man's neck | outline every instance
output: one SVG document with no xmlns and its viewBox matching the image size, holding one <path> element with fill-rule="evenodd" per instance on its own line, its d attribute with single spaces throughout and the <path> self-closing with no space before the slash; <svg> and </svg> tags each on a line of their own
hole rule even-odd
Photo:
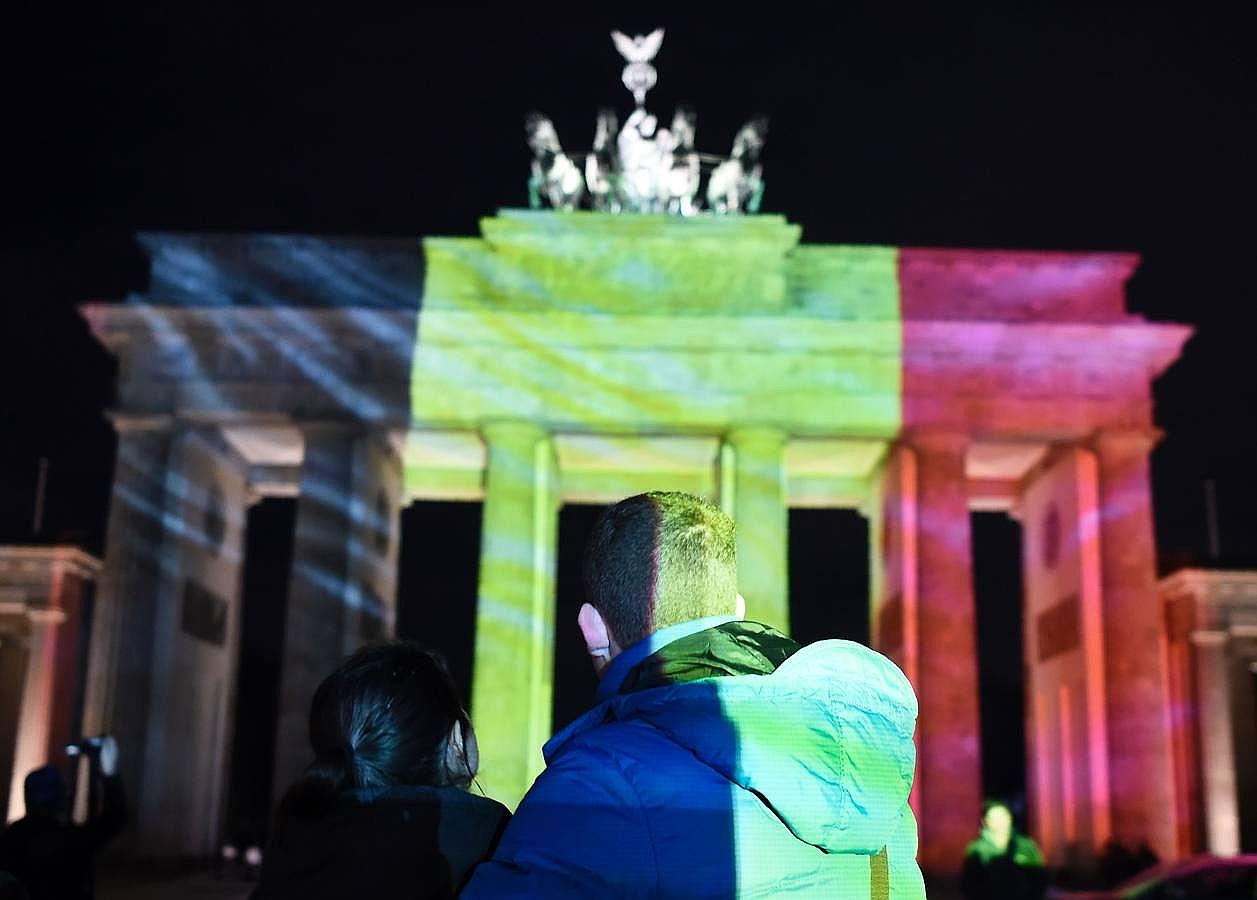
<svg viewBox="0 0 1257 900">
<path fill-rule="evenodd" d="M 613 658 L 602 674 L 596 694 L 596 700 L 601 703 L 615 696 L 631 670 L 642 661 L 672 642 L 704 630 L 728 623 L 737 619 L 734 614 L 705 617 L 674 625 L 661 629 L 623 650 Z"/>
</svg>

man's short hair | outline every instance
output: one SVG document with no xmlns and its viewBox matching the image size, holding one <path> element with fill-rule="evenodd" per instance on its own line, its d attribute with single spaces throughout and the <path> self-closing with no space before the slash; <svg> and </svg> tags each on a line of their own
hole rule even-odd
<svg viewBox="0 0 1257 900">
<path fill-rule="evenodd" d="M 714 505 L 694 495 L 678 492 L 651 492 L 624 499 L 606 511 L 593 529 L 585 552 L 584 579 L 587 600 L 601 614 L 616 642 L 624 649 L 664 627 L 708 616 L 733 613 L 736 608 L 736 548 L 734 520 Z"/>
</svg>

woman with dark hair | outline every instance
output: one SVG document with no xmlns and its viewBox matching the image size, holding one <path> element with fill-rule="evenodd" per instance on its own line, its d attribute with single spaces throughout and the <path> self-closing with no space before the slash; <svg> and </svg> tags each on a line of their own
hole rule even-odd
<svg viewBox="0 0 1257 900">
<path fill-rule="evenodd" d="M 350 657 L 314 692 L 308 728 L 315 759 L 279 804 L 275 833 L 265 855 L 259 883 L 252 899 L 369 897 L 375 900 L 451 897 L 459 890 L 476 864 L 490 854 L 510 814 L 500 803 L 468 791 L 479 765 L 475 734 L 441 658 L 407 642 L 367 646 Z"/>
</svg>

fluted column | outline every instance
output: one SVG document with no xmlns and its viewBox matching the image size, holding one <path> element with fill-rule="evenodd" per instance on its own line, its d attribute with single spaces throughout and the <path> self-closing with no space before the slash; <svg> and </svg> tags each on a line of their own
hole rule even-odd
<svg viewBox="0 0 1257 900">
<path fill-rule="evenodd" d="M 153 623 L 169 546 L 165 517 L 170 503 L 168 470 L 174 431 L 171 417 L 114 417 L 118 439 L 102 569 L 95 602 L 82 726 L 85 734 L 112 733 L 120 744 L 119 772 L 129 790 L 133 804 L 139 802 L 144 780 L 143 765 L 152 681 Z M 134 829 L 129 829 L 130 836 L 123 839 L 122 850 L 134 838 Z"/>
<path fill-rule="evenodd" d="M 921 807 L 919 813 L 922 867 L 936 875 L 957 872 L 980 814 L 981 780 L 978 687 L 970 525 L 965 464 L 968 436 L 957 433 L 915 434 L 910 441 L 917 459 L 918 509 L 918 569 L 919 699 L 918 740 Z"/>
<path fill-rule="evenodd" d="M 482 430 L 488 449 L 483 512 L 471 710 L 479 741 L 481 761 L 480 781 L 488 794 L 514 807 L 543 766 L 541 747 L 551 732 L 554 654 L 553 650 L 557 523 L 556 467 L 552 439 L 542 428 L 525 422 L 488 423 Z"/>
<path fill-rule="evenodd" d="M 1155 579 L 1155 559 L 1148 456 L 1159 435 L 1150 428 L 1101 430 L 1092 441 L 1099 465 L 1100 503 L 1100 553 L 1104 620 L 1105 674 L 1112 818 L 1114 838 L 1133 847 L 1146 840 L 1162 859 L 1178 856 L 1172 760 L 1164 654 L 1162 648 L 1163 630 Z"/>
<path fill-rule="evenodd" d="M 736 524 L 738 589 L 745 599 L 747 619 L 770 625 L 785 632 L 789 632 L 788 577 L 787 559 L 788 521 L 784 460 L 785 432 L 767 427 L 749 427 L 732 430 L 726 437 L 733 454 L 732 504 L 725 498 L 721 505 L 731 509 Z"/>
<path fill-rule="evenodd" d="M 26 670 L 24 676 L 14 749 L 12 783 L 10 787 L 7 822 L 24 816 L 23 782 L 29 771 L 47 765 L 53 703 L 53 688 L 58 626 L 66 619 L 61 609 L 28 609 L 26 615 L 28 623 Z"/>
<path fill-rule="evenodd" d="M 308 715 L 311 698 L 319 683 L 333 670 L 344 653 L 343 636 L 350 613 L 346 609 L 351 571 L 351 551 L 349 537 L 353 532 L 354 457 L 360 429 L 349 423 L 311 423 L 303 426 L 304 450 L 294 532 L 293 554 L 285 619 L 282 668 L 273 784 L 276 799 L 282 795 L 313 757 L 308 742 Z"/>
<path fill-rule="evenodd" d="M 1240 852 L 1239 806 L 1238 802 L 1234 734 L 1231 718 L 1230 674 L 1227 650 L 1228 636 L 1225 631 L 1197 631 L 1191 635 L 1195 660 L 1196 690 L 1198 713 L 1203 806 L 1206 850 L 1217 855 L 1232 855 Z"/>
</svg>

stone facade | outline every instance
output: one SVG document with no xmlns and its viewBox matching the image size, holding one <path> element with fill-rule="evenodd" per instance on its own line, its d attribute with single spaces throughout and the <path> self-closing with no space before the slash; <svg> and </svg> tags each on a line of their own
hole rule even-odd
<svg viewBox="0 0 1257 900">
<path fill-rule="evenodd" d="M 1030 560 L 1046 495 L 1076 498 L 1057 505 L 1061 568 L 1081 599 L 1057 617 L 1083 635 L 1084 674 L 1029 724 L 1035 819 L 1094 848 L 1110 834 L 1148 840 L 1166 857 L 1176 853 L 1168 771 L 1172 755 L 1159 658 L 1120 639 L 1130 629 L 1156 636 L 1147 464 L 1151 379 L 1173 360 L 1189 331 L 1126 315 L 1122 290 L 1134 257 L 799 245 L 799 229 L 777 216 L 686 219 L 506 211 L 483 222 L 480 238 L 430 238 L 414 245 L 276 237 L 148 236 L 154 285 L 130 304 L 84 309 L 98 336 L 120 356 L 120 454 L 104 579 L 111 627 L 94 663 L 101 687 L 92 698 L 101 725 L 159 743 L 174 685 L 154 684 L 154 642 L 174 633 L 171 608 L 204 540 L 179 526 L 213 479 L 234 523 L 248 497 L 271 492 L 299 496 L 277 754 L 277 783 L 294 776 L 306 757 L 301 725 L 314 683 L 360 638 L 391 623 L 398 507 L 414 498 L 484 500 L 472 706 L 488 793 L 514 803 L 541 767 L 540 745 L 550 729 L 557 508 L 573 500 L 608 502 L 650 488 L 688 489 L 717 501 L 739 520 L 739 577 L 751 617 L 787 626 L 787 507 L 861 507 L 870 518 L 874 558 L 870 614 L 876 643 L 904 667 L 921 697 L 917 806 L 925 867 L 941 873 L 955 867 L 976 824 L 981 791 L 968 511 L 975 508 L 1023 511 Z M 1045 717 L 1070 722 L 1070 747 L 1105 731 L 1108 742 L 1069 773 L 1053 766 L 1062 741 Z M 1059 602 L 1066 587 L 1029 572 L 1027 601 L 1034 615 Z M 200 853 L 212 838 L 188 825 L 167 849 Z M 195 672 L 230 692 L 230 672 L 200 660 Z M 186 473 L 190 451 L 216 460 L 220 475 Z M 1072 812 L 1045 809 L 1069 785 Z M 239 619 L 224 588 L 229 632 Z M 156 636 L 127 623 L 162 622 Z"/>
<path fill-rule="evenodd" d="M 1161 580 L 1158 587 L 1164 621 L 1173 744 L 1174 779 L 1182 824 L 1179 842 L 1190 849 L 1226 854 L 1257 848 L 1257 736 L 1257 571 L 1209 571 L 1186 569 Z"/>
<path fill-rule="evenodd" d="M 49 764 L 62 765 L 66 760 L 64 747 L 82 736 L 79 730 L 84 682 L 85 642 L 93 616 L 92 587 L 100 570 L 101 561 L 71 546 L 26 547 L 0 546 L 0 782 L 6 789 L 6 822 L 24 816 L 23 781 L 29 771 Z"/>
</svg>

